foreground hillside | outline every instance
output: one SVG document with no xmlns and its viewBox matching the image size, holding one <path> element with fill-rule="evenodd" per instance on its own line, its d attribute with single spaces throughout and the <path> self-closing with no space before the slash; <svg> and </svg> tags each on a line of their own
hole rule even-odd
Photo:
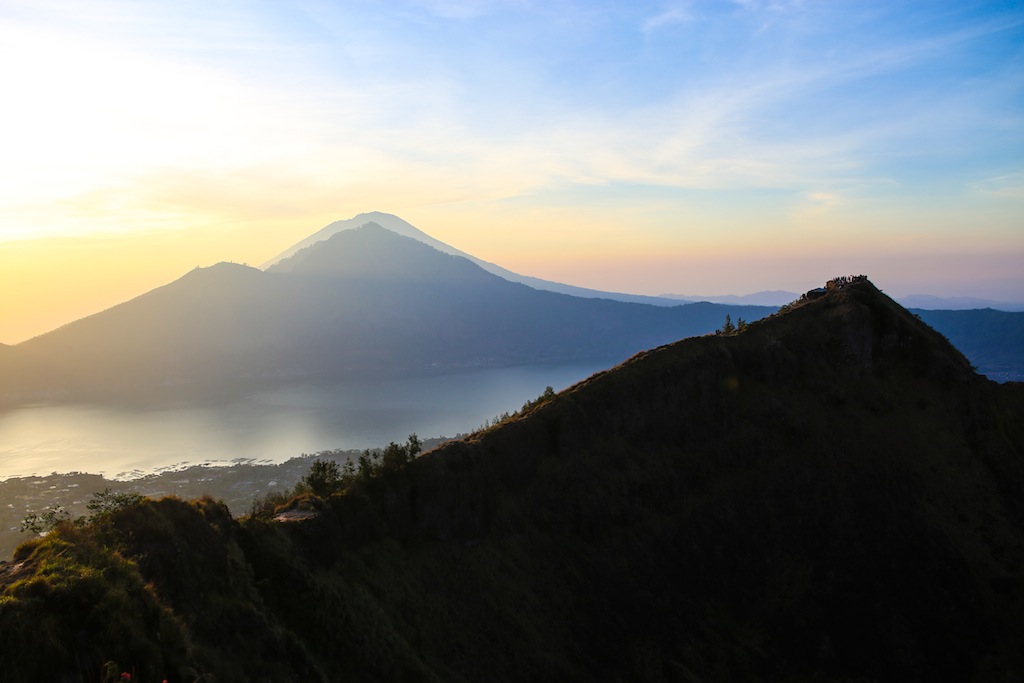
<svg viewBox="0 0 1024 683">
<path fill-rule="evenodd" d="M 328 499 L 300 498 L 285 523 L 268 516 L 236 521 L 216 501 L 149 500 L 109 513 L 83 529 L 65 525 L 46 538 L 23 545 L 0 571 L 0 656 L 8 680 L 100 680 L 102 670 L 133 672 L 133 680 L 194 680 L 210 672 L 219 681 L 290 680 L 1010 681 L 1024 676 L 1024 592 L 1024 386 L 984 381 L 947 341 L 865 282 L 854 282 L 729 335 L 696 338 L 652 350 L 557 395 L 499 426 L 355 482 Z"/>
</svg>

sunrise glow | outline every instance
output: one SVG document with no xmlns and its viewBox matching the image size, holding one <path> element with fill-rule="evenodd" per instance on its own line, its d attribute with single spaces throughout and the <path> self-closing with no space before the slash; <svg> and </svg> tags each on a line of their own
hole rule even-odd
<svg viewBox="0 0 1024 683">
<path fill-rule="evenodd" d="M 1018 3 L 766 1 L 556 2 L 412 0 L 398 3 L 328 2 L 242 3 L 13 0 L 0 8 L 0 90 L 0 342 L 13 344 L 171 281 L 194 267 L 224 260 L 259 264 L 332 221 L 375 209 L 396 214 L 444 242 L 516 272 L 601 289 L 639 293 L 742 293 L 770 289 L 806 289 L 839 272 L 866 272 L 888 292 L 980 296 L 1007 301 L 1024 301 L 1024 12 Z"/>
</svg>

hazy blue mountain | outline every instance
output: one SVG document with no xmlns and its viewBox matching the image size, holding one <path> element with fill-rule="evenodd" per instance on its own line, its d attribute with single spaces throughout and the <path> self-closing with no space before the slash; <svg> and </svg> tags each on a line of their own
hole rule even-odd
<svg viewBox="0 0 1024 683">
<path fill-rule="evenodd" d="M 970 310 L 935 310 L 911 309 L 921 319 L 943 334 L 968 357 L 981 373 L 996 381 L 1024 381 L 1024 312 L 1010 312 L 990 309 Z"/>
<path fill-rule="evenodd" d="M 281 382 L 336 382 L 355 376 L 366 377 L 554 363 L 617 362 L 634 353 L 684 337 L 705 334 L 720 327 L 726 315 L 751 321 L 772 313 L 774 307 L 734 306 L 704 302 L 665 307 L 573 296 L 533 288 L 494 274 L 472 260 L 428 245 L 429 238 L 394 216 L 380 215 L 412 236 L 402 236 L 374 222 L 336 231 L 284 256 L 265 270 L 227 263 L 195 270 L 176 281 L 130 301 L 9 348 L 0 348 L 0 404 L 15 405 L 38 401 L 121 398 L 127 400 L 220 399 Z M 1000 380 L 1024 377 L 1021 329 L 1024 313 L 950 311 L 922 317 L 953 341 L 983 373 Z"/>
<path fill-rule="evenodd" d="M 1014 312 L 1024 312 L 1024 304 L 969 297 L 942 297 L 917 294 L 894 299 L 909 309 L 940 310 L 969 310 L 989 308 L 1001 311 Z M 782 306 L 798 298 L 798 293 L 781 290 L 771 290 L 742 295 L 707 295 L 661 294 L 659 298 L 681 301 L 693 302 L 704 301 L 724 304 Z"/>
<path fill-rule="evenodd" d="M 265 271 L 227 263 L 195 270 L 178 280 L 125 303 L 22 343 L 0 357 L 3 400 L 9 404 L 78 398 L 219 398 L 281 381 L 334 382 L 348 377 L 449 371 L 457 369 L 599 360 L 614 363 L 644 349 L 718 328 L 727 314 L 752 320 L 773 312 L 768 307 L 727 307 L 711 304 L 660 307 L 598 299 L 584 299 L 535 289 L 497 277 L 464 258 L 447 254 L 373 223 L 341 232 L 292 254 Z"/>
<path fill-rule="evenodd" d="M 781 290 L 770 290 L 744 295 L 696 295 L 662 294 L 661 297 L 677 301 L 696 302 L 704 301 L 734 305 L 761 305 L 778 307 L 791 302 L 799 297 L 798 293 Z"/>
<path fill-rule="evenodd" d="M 583 298 L 599 298 L 664 306 L 678 305 L 678 301 L 661 297 L 608 292 L 548 281 L 538 278 L 517 274 L 498 265 L 485 261 L 438 240 L 423 232 L 397 216 L 381 212 L 370 212 L 357 215 L 353 218 L 334 222 L 288 249 L 260 267 L 268 269 L 303 249 L 323 241 L 340 232 L 357 228 L 369 222 L 373 222 L 393 232 L 419 241 L 447 254 L 466 258 L 486 271 L 509 281 L 524 284 L 536 289 L 561 293 Z M 738 302 L 749 304 L 756 302 Z"/>
<path fill-rule="evenodd" d="M 473 257 L 442 242 L 423 232 L 397 216 L 381 212 L 366 212 L 349 219 L 336 221 L 297 243 L 259 267 L 265 270 L 292 256 L 298 252 L 325 240 L 342 231 L 356 229 L 371 222 L 381 226 L 394 233 L 417 240 L 449 255 L 461 256 L 477 262 Z"/>
<path fill-rule="evenodd" d="M 103 396 L 218 383 L 229 377 L 243 377 L 257 372 L 272 357 L 269 351 L 286 331 L 281 329 L 288 294 L 271 283 L 264 272 L 241 265 L 223 263 L 207 268 L 197 268 L 178 280 L 109 309 L 74 322 L 14 346 L 0 364 L 4 378 L 0 399 L 15 403 L 87 396 Z"/>
<path fill-rule="evenodd" d="M 1015 303 L 968 297 L 941 297 L 930 295 L 915 294 L 896 299 L 904 306 L 911 309 L 942 310 L 968 310 L 990 308 L 1000 311 L 1015 312 L 1024 312 L 1024 303 Z"/>
</svg>

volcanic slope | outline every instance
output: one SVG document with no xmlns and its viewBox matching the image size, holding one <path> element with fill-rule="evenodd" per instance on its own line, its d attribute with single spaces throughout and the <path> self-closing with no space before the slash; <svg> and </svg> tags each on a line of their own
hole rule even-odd
<svg viewBox="0 0 1024 683">
<path fill-rule="evenodd" d="M 11 564 L 0 568 L 0 655 L 15 680 L 53 679 L 107 661 L 169 681 L 213 672 L 218 679 L 497 681 L 608 680 L 681 681 L 1015 681 L 1024 676 L 1024 386 L 983 380 L 945 339 L 864 281 L 843 285 L 733 334 L 699 337 L 656 348 L 540 402 L 502 424 L 398 466 L 369 468 L 327 499 L 295 498 L 289 524 L 258 516 L 236 523 L 214 502 L 146 501 L 81 530 L 70 526 L 20 548 Z"/>
<path fill-rule="evenodd" d="M 374 223 L 400 235 L 412 238 L 447 254 L 464 257 L 483 269 L 508 281 L 521 283 L 536 289 L 556 292 L 584 298 L 599 298 L 636 303 L 666 306 L 678 305 L 679 302 L 665 297 L 608 292 L 554 282 L 518 274 L 462 251 L 430 236 L 399 217 L 391 214 L 375 211 L 358 215 L 352 218 L 333 222 L 275 257 L 261 267 L 267 270 L 301 250 L 326 240 L 339 232 L 361 227 L 368 223 Z M 723 302 L 745 304 L 754 302 Z"/>
<path fill-rule="evenodd" d="M 337 234 L 300 251 L 266 271 L 227 263 L 192 271 L 181 279 L 130 301 L 5 350 L 0 356 L 0 400 L 13 404 L 42 400 L 73 400 L 118 397 L 137 401 L 165 397 L 226 397 L 279 382 L 333 382 L 357 375 L 369 377 L 546 363 L 618 362 L 635 352 L 685 336 L 709 332 L 721 324 L 726 314 L 754 319 L 774 309 L 694 304 L 667 308 L 575 297 L 537 290 L 493 276 L 464 258 L 446 254 L 371 223 Z"/>
</svg>

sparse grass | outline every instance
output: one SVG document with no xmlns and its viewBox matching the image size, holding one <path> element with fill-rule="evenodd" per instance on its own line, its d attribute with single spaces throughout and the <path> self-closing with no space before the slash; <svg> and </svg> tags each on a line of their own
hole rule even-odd
<svg viewBox="0 0 1024 683">
<path fill-rule="evenodd" d="M 133 563 L 97 539 L 95 532 L 64 523 L 43 539 L 22 545 L 14 559 L 32 570 L 26 576 L 2 587 L 0 606 L 0 647 L 6 680 L 57 680 L 69 676 L 80 676 L 82 680 L 98 680 L 106 662 L 117 662 L 126 669 L 136 671 L 147 681 L 187 675 L 188 638 L 181 623 L 166 606 L 162 606 Z"/>
</svg>

